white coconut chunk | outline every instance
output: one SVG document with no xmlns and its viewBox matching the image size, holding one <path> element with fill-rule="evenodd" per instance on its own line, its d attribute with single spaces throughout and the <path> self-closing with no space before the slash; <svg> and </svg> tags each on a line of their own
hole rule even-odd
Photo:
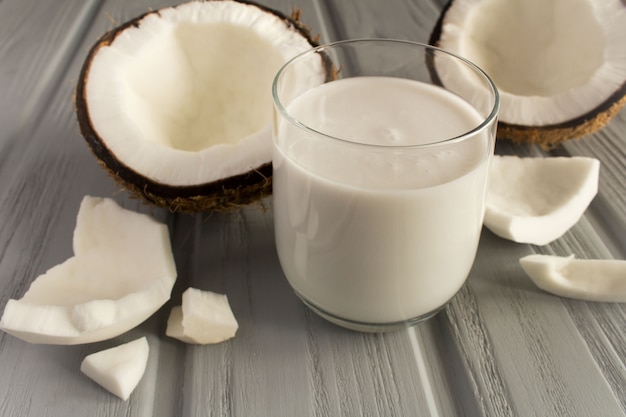
<svg viewBox="0 0 626 417">
<path fill-rule="evenodd" d="M 564 257 L 534 254 L 521 258 L 520 263 L 523 269 L 538 287 L 546 291 L 559 296 L 590 301 L 605 302 L 626 302 L 626 260 L 587 260 L 575 259 L 574 255 Z"/>
<path fill-rule="evenodd" d="M 145 336 L 133 341 L 108 349 L 91 354 L 84 358 L 80 368 L 83 373 L 107 390 L 122 399 L 127 400 L 138 384 L 144 375 L 149 355 L 149 345 Z"/>
<path fill-rule="evenodd" d="M 31 343 L 64 344 L 88 343 L 112 338 L 138 325 L 154 313 L 168 300 L 176 278 L 176 271 L 167 226 L 146 215 L 124 209 L 110 199 L 86 196 L 80 206 L 73 241 L 75 255 L 36 278 L 20 300 L 9 300 L 0 321 L 0 329 Z"/>
<path fill-rule="evenodd" d="M 517 242 L 544 245 L 559 238 L 579 220 L 597 193 L 598 187 L 600 162 L 596 159 L 585 157 L 566 157 L 524 158 L 513 156 L 500 156 L 496 155 L 492 161 L 490 169 L 484 224 L 488 229 L 499 236 Z"/>
<path fill-rule="evenodd" d="M 219 343 L 234 337 L 238 328 L 238 324 L 229 305 L 227 296 L 209 291 L 205 291 L 189 287 L 182 295 L 182 306 L 172 308 L 167 324 L 166 335 L 188 343 L 199 344 Z"/>
<path fill-rule="evenodd" d="M 170 337 L 178 339 L 186 343 L 193 344 L 197 343 L 194 339 L 186 335 L 182 324 L 183 314 L 182 306 L 174 306 L 171 310 L 168 318 L 166 330 L 166 335 Z"/>
</svg>

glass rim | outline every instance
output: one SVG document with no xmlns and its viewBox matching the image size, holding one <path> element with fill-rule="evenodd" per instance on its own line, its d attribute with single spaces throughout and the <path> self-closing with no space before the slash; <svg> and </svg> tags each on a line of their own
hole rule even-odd
<svg viewBox="0 0 626 417">
<path fill-rule="evenodd" d="M 316 135 L 332 140 L 352 145 L 382 149 L 423 149 L 461 142 L 473 136 L 486 129 L 497 117 L 500 104 L 500 95 L 495 84 L 485 71 L 469 60 L 457 54 L 435 46 L 414 41 L 390 38 L 360 38 L 337 41 L 319 45 L 299 53 L 283 64 L 276 74 L 272 82 L 271 94 L 274 105 L 283 117 L 292 125 Z M 338 46 L 363 43 L 382 43 L 397 44 L 418 47 L 425 51 L 430 50 L 438 52 L 451 57 L 461 62 L 483 78 L 491 89 L 494 100 L 491 110 L 486 117 L 481 116 L 482 122 L 472 129 L 462 134 L 434 142 L 422 144 L 404 145 L 374 144 L 357 142 L 322 132 L 312 128 L 295 118 L 289 113 L 279 97 L 278 90 L 279 81 L 290 66 L 306 57 Z"/>
</svg>

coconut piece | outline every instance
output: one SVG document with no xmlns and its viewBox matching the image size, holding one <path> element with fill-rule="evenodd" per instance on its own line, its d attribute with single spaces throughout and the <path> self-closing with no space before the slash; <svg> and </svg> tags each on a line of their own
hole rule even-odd
<svg viewBox="0 0 626 417">
<path fill-rule="evenodd" d="M 8 301 L 0 323 L 0 329 L 30 343 L 65 344 L 88 343 L 112 338 L 134 328 L 154 313 L 168 300 L 176 278 L 176 270 L 167 226 L 146 215 L 124 209 L 110 199 L 86 196 L 82 201 L 78 214 L 73 243 L 75 255 L 35 279 L 28 290 L 21 299 Z"/>
<path fill-rule="evenodd" d="M 166 335 L 170 337 L 178 339 L 186 343 L 193 344 L 197 342 L 192 338 L 187 336 L 182 325 L 183 313 L 182 306 L 175 306 L 171 308 L 167 323 L 166 330 Z"/>
<path fill-rule="evenodd" d="M 431 35 L 430 43 L 469 59 L 488 73 L 499 90 L 501 102 L 497 136 L 520 142 L 538 143 L 547 148 L 555 146 L 562 141 L 587 135 L 603 127 L 626 103 L 626 51 L 622 43 L 626 36 L 626 4 L 621 0 L 557 0 L 553 1 L 533 0 L 451 0 L 442 13 Z M 459 69 L 436 67 L 443 84 L 453 83 L 460 88 L 475 88 Z"/>
<path fill-rule="evenodd" d="M 539 158 L 495 155 L 490 168 L 484 225 L 498 236 L 517 242 L 544 245 L 560 237 L 579 220 L 597 193 L 598 187 L 600 162 L 596 159 L 585 157 L 551 157 Z"/>
<path fill-rule="evenodd" d="M 188 288 L 182 295 L 182 306 L 173 307 L 169 315 L 166 331 L 166 335 L 191 344 L 202 344 L 219 343 L 234 337 L 238 328 L 238 324 L 229 305 L 227 296 L 208 291 L 192 288 Z"/>
<path fill-rule="evenodd" d="M 81 132 L 101 165 L 124 187 L 149 202 L 176 211 L 228 210 L 259 199 L 271 193 L 271 122 L 272 114 L 271 85 L 275 73 L 290 58 L 317 45 L 299 19 L 299 13 L 288 16 L 252 2 L 226 1 L 191 2 L 146 13 L 106 33 L 92 48 L 83 65 L 76 91 L 76 110 Z M 302 79 L 293 81 L 307 83 L 326 75 L 321 57 L 320 65 L 302 73 Z"/>
<path fill-rule="evenodd" d="M 590 301 L 607 302 L 626 302 L 626 260 L 587 260 L 575 259 L 574 255 L 564 257 L 534 254 L 521 258 L 519 263 L 527 274 L 539 288 L 559 296 Z"/>
<path fill-rule="evenodd" d="M 149 355 L 149 345 L 145 336 L 133 341 L 88 355 L 83 360 L 80 368 L 83 373 L 110 392 L 124 400 L 127 400 L 140 381 L 145 372 Z"/>
</svg>

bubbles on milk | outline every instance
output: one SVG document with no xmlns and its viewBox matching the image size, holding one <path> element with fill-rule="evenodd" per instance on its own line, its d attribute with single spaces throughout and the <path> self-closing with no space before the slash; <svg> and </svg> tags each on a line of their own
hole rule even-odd
<svg viewBox="0 0 626 417">
<path fill-rule="evenodd" d="M 354 160 L 354 165 L 349 164 L 351 173 L 359 172 L 360 183 L 377 189 L 415 189 L 431 187 L 449 182 L 472 170 L 480 160 L 479 154 L 464 151 L 466 149 L 452 150 L 433 149 L 429 150 L 417 150 L 408 153 L 405 149 L 397 152 L 371 152 L 362 154 L 360 158 Z M 452 169 L 441 169 L 446 166 Z"/>
<path fill-rule="evenodd" d="M 381 127 L 375 131 L 373 136 L 377 138 L 380 144 L 385 144 L 392 145 L 401 144 L 403 140 L 403 136 L 401 130 L 391 127 Z"/>
</svg>

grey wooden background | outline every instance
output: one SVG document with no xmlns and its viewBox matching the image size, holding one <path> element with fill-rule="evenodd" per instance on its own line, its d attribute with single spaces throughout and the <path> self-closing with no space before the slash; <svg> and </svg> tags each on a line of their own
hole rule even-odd
<svg viewBox="0 0 626 417">
<path fill-rule="evenodd" d="M 79 202 L 85 194 L 112 197 L 129 208 L 150 213 L 169 224 L 179 273 L 171 302 L 141 326 L 113 340 L 81 346 L 32 345 L 0 333 L 0 416 L 549 416 L 626 416 L 626 310 L 624 304 L 604 304 L 562 299 L 537 290 L 518 265 L 518 258 L 533 252 L 593 258 L 626 258 L 626 111 L 622 111 L 604 130 L 590 137 L 556 149 L 552 154 L 594 156 L 602 160 L 600 192 L 584 217 L 566 236 L 545 247 L 514 244 L 484 231 L 477 260 L 467 284 L 444 312 L 415 328 L 388 334 L 358 334 L 330 325 L 307 311 L 288 288 L 277 261 L 272 234 L 271 199 L 230 214 L 175 215 L 142 205 L 119 190 L 97 165 L 80 135 L 73 112 L 73 95 L 78 73 L 89 47 L 104 31 L 147 10 L 169 4 L 162 0 L 1 0 L 0 15 L 0 309 L 11 298 L 20 298 L 34 277 L 71 256 L 71 237 Z M 426 42 L 443 5 L 443 0 L 334 1 L 330 0 L 268 0 L 263 3 L 288 13 L 295 7 L 302 10 L 303 20 L 326 41 L 363 37 L 392 37 Z M 241 329 L 235 339 L 216 346 L 189 346 L 163 336 L 170 305 L 179 303 L 180 293 L 189 286 L 227 293 Z M 147 374 L 126 403 L 105 391 L 78 371 L 85 355 L 144 335 L 148 338 L 151 348 Z M 539 148 L 499 143 L 498 152 L 540 156 Z"/>
</svg>

